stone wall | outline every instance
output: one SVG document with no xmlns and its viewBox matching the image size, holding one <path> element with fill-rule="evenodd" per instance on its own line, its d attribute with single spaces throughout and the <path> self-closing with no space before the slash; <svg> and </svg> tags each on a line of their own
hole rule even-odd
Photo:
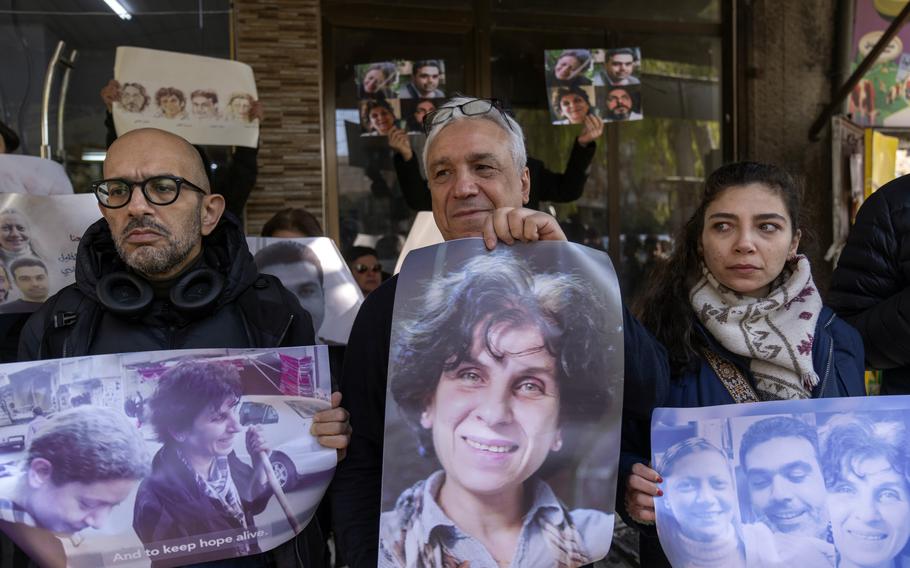
<svg viewBox="0 0 910 568">
<path fill-rule="evenodd" d="M 320 12 L 318 0 L 233 0 L 236 59 L 252 66 L 256 77 L 259 98 L 264 108 L 265 117 L 261 129 L 259 160 L 259 173 L 256 186 L 247 204 L 246 225 L 249 234 L 257 234 L 264 222 L 278 209 L 290 206 L 306 208 L 325 224 L 323 217 L 322 147 L 320 100 L 321 64 Z"/>
</svg>

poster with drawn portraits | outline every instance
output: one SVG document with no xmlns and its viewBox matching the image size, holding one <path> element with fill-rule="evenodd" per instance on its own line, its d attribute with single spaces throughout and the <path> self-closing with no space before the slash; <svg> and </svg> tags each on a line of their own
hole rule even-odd
<svg viewBox="0 0 910 568">
<path fill-rule="evenodd" d="M 100 218 L 97 202 L 93 194 L 80 194 L 45 196 L 18 194 L 0 194 L 0 314 L 32 312 L 37 310 L 46 299 L 75 280 L 77 247 L 82 236 L 91 224 Z"/>
<path fill-rule="evenodd" d="M 910 418 L 910 396 L 889 396 L 777 401 L 696 408 L 655 410 L 651 424 L 652 464 L 661 477 L 662 495 L 655 498 L 656 526 L 663 550 L 673 566 L 731 566 L 827 568 L 838 566 L 906 566 L 910 560 L 910 482 L 907 476 Z"/>
<path fill-rule="evenodd" d="M 641 61 L 640 49 L 636 47 L 606 49 L 572 48 L 548 50 L 544 52 L 548 101 L 553 125 L 583 124 L 587 115 L 600 116 L 605 122 L 636 120 L 643 118 L 640 75 Z"/>
<path fill-rule="evenodd" d="M 302 238 L 247 237 L 247 242 L 259 272 L 276 276 L 288 290 L 294 294 L 313 320 L 317 339 L 321 343 L 340 345 L 346 344 L 356 315 L 363 301 L 363 295 L 346 263 L 332 240 L 326 237 Z"/>
<path fill-rule="evenodd" d="M 331 388 L 327 347 L 312 346 L 275 349 L 204 349 L 100 355 L 0 365 L 0 483 L 0 517 L 42 553 L 56 559 L 63 555 L 69 568 L 165 568 L 256 555 L 285 543 L 310 522 L 335 471 L 337 451 L 321 446 L 310 431 L 315 413 L 330 408 Z M 39 563 L 63 566 L 63 562 Z"/>
<path fill-rule="evenodd" d="M 480 238 L 457 240 L 413 250 L 405 260 L 398 280 L 392 326 L 385 418 L 379 553 L 379 566 L 442 568 L 454 566 L 581 567 L 606 557 L 612 540 L 623 384 L 623 347 L 622 314 L 617 280 L 607 254 L 575 244 L 563 242 L 518 243 L 488 251 Z M 479 518 L 490 539 L 476 539 Z M 522 527 L 520 538 L 508 537 L 514 527 Z"/>
<path fill-rule="evenodd" d="M 409 133 L 417 133 L 422 131 L 423 116 L 437 108 L 445 99 L 445 61 L 437 59 L 399 60 L 375 62 L 355 65 L 355 81 L 359 105 L 362 136 L 386 136 L 394 128 L 403 128 Z"/>
<path fill-rule="evenodd" d="M 118 134 L 145 127 L 159 128 L 179 135 L 194 144 L 207 145 L 235 145 L 256 148 L 259 135 L 259 120 L 257 116 L 258 95 L 252 69 L 249 65 L 235 61 L 157 50 L 121 46 L 117 48 L 114 75 L 120 86 L 119 99 L 112 106 L 115 127 Z"/>
</svg>

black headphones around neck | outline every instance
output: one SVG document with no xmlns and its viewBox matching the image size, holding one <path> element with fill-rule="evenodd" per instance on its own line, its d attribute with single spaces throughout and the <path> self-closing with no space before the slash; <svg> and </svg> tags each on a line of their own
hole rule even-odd
<svg viewBox="0 0 910 568">
<path fill-rule="evenodd" d="M 154 300 L 154 290 L 149 282 L 131 273 L 120 271 L 103 276 L 98 282 L 96 291 L 99 302 L 109 311 L 120 316 L 129 317 L 137 316 L 147 311 Z M 212 307 L 224 289 L 224 275 L 210 268 L 197 268 L 182 276 L 170 290 L 169 295 L 170 302 L 178 311 L 191 314 L 201 312 Z"/>
</svg>

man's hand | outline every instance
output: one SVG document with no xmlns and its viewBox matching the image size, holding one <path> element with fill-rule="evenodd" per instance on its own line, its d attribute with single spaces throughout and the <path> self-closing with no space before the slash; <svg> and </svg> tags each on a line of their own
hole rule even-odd
<svg viewBox="0 0 910 568">
<path fill-rule="evenodd" d="M 654 497 L 659 497 L 664 494 L 657 484 L 663 481 L 657 472 L 644 464 L 635 463 L 626 483 L 625 503 L 626 509 L 634 521 L 644 524 L 652 524 L 656 518 Z"/>
<path fill-rule="evenodd" d="M 517 240 L 523 242 L 531 242 L 541 240 L 566 241 L 566 237 L 555 218 L 543 212 L 525 208 L 504 207 L 495 210 L 488 218 L 483 229 L 483 237 L 485 245 L 489 250 L 494 250 L 498 239 L 511 246 Z"/>
<path fill-rule="evenodd" d="M 352 429 L 349 422 L 350 414 L 340 406 L 342 396 L 340 392 L 333 392 L 331 401 L 332 409 L 321 411 L 315 414 L 310 432 L 322 446 L 337 449 L 339 462 L 344 459 L 351 437 Z"/>
<path fill-rule="evenodd" d="M 112 112 L 112 106 L 114 102 L 119 101 L 120 95 L 120 83 L 114 79 L 110 79 L 108 83 L 100 90 L 100 95 L 106 107 L 108 112 Z"/>
<path fill-rule="evenodd" d="M 582 133 L 578 136 L 577 141 L 580 145 L 585 146 L 596 140 L 602 135 L 604 124 L 601 118 L 593 114 L 588 114 L 584 120 Z"/>
<path fill-rule="evenodd" d="M 407 133 L 401 129 L 396 127 L 389 131 L 388 139 L 390 147 L 396 152 L 400 154 L 405 161 L 409 161 L 413 157 L 413 153 Z"/>
</svg>

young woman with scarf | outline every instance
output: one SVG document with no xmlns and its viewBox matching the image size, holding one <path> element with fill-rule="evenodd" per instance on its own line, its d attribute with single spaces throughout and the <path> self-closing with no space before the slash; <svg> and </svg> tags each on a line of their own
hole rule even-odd
<svg viewBox="0 0 910 568">
<path fill-rule="evenodd" d="M 641 322 L 666 346 L 670 360 L 669 394 L 662 407 L 696 407 L 773 400 L 864 395 L 864 361 L 861 337 L 822 303 L 807 257 L 797 253 L 800 237 L 800 191 L 792 177 L 776 166 L 742 161 L 721 167 L 708 177 L 700 205 L 681 231 L 671 258 L 657 269 L 638 304 Z M 617 507 L 626 520 L 641 529 L 640 549 L 643 566 L 669 566 L 657 540 L 653 525 L 655 499 L 662 496 L 660 472 L 650 468 L 650 424 L 627 421 L 624 425 Z"/>
</svg>

